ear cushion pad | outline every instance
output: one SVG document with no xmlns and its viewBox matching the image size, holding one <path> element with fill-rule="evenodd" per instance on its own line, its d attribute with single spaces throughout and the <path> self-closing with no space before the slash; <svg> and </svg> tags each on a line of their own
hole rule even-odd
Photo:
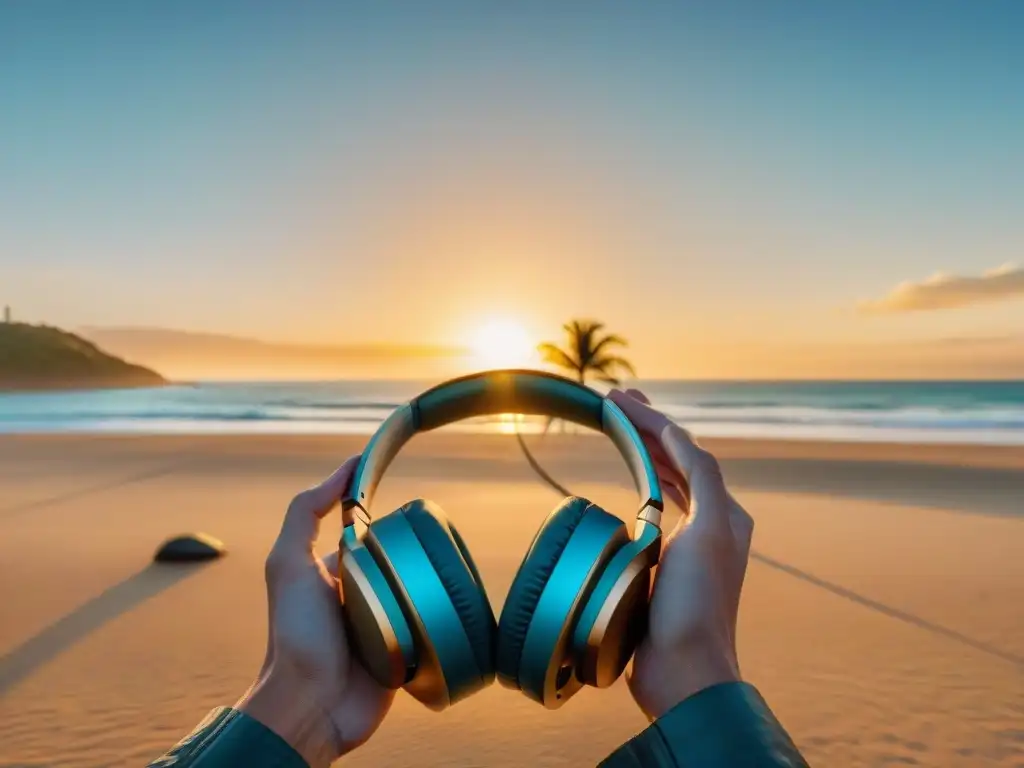
<svg viewBox="0 0 1024 768">
<path fill-rule="evenodd" d="M 518 674 L 523 649 L 529 627 L 542 593 L 572 534 L 590 509 L 594 507 L 587 499 L 571 496 L 555 509 L 544 522 L 515 576 L 502 610 L 498 630 L 496 672 L 504 679 L 518 684 Z"/>
<path fill-rule="evenodd" d="M 445 588 L 460 619 L 474 653 L 475 660 L 481 676 L 486 680 L 493 679 L 495 650 L 496 621 L 475 564 L 460 535 L 441 510 L 429 501 L 418 499 L 407 504 L 398 511 L 406 519 Z"/>
</svg>

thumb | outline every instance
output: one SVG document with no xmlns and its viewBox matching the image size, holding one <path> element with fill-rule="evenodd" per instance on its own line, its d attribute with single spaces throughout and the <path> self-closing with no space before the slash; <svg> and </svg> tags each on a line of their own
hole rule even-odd
<svg viewBox="0 0 1024 768">
<path fill-rule="evenodd" d="M 356 455 L 347 460 L 329 477 L 321 483 L 298 494 L 289 505 L 278 537 L 271 553 L 274 560 L 281 566 L 292 564 L 305 566 L 314 561 L 313 548 L 319 535 L 320 522 L 336 505 L 348 486 L 360 457 Z"/>
<path fill-rule="evenodd" d="M 634 399 L 639 401 L 647 405 L 651 405 L 651 402 L 647 396 L 639 389 L 632 388 L 626 390 L 626 394 Z"/>
</svg>

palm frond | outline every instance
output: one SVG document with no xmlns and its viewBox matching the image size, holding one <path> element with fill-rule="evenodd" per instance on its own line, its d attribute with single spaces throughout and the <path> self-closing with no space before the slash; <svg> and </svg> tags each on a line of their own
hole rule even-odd
<svg viewBox="0 0 1024 768">
<path fill-rule="evenodd" d="M 580 371 L 580 363 L 569 354 L 554 344 L 548 343 L 541 343 L 537 348 L 544 361 L 555 365 L 575 371 Z"/>
<path fill-rule="evenodd" d="M 601 339 L 595 344 L 591 348 L 592 355 L 596 357 L 606 348 L 612 346 L 618 346 L 627 347 L 628 343 L 624 338 L 615 334 L 609 334 Z"/>
<path fill-rule="evenodd" d="M 598 321 L 587 319 L 573 319 L 563 325 L 565 336 L 565 344 L 561 346 L 550 343 L 539 344 L 538 349 L 544 361 L 575 372 L 581 382 L 586 380 L 588 374 L 595 374 L 598 380 L 614 385 L 620 383 L 614 374 L 621 369 L 635 378 L 636 373 L 631 364 L 622 356 L 610 353 L 614 347 L 628 347 L 628 340 L 617 334 L 600 335 L 606 325 Z"/>
<path fill-rule="evenodd" d="M 562 326 L 570 345 L 584 333 L 584 321 L 577 320 L 573 320 Z"/>
<path fill-rule="evenodd" d="M 637 374 L 631 363 L 621 356 L 607 355 L 590 361 L 589 368 L 603 375 L 608 375 L 610 371 L 617 368 L 625 371 L 635 378 Z"/>
</svg>

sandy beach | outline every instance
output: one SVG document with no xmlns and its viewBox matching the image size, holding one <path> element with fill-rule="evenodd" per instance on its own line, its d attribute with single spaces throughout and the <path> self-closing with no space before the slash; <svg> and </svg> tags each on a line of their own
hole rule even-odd
<svg viewBox="0 0 1024 768">
<path fill-rule="evenodd" d="M 758 522 L 740 617 L 740 657 L 745 676 L 760 688 L 813 766 L 1024 766 L 1024 453 L 1023 449 L 707 441 L 722 459 L 726 478 Z M 186 733 L 215 705 L 230 705 L 250 683 L 262 660 L 266 632 L 262 564 L 290 497 L 323 477 L 365 442 L 362 437 L 94 437 L 82 435 L 0 438 L 0 766 L 134 766 L 152 759 Z M 343 762 L 352 766 L 591 766 L 646 724 L 621 681 L 609 691 L 586 690 L 556 713 L 496 686 L 438 716 L 401 693 L 385 725 L 369 743 Z M 435 434 L 417 438 L 395 464 L 380 492 L 378 514 L 419 495 L 433 499 L 456 521 L 473 551 L 497 610 L 532 534 L 559 498 L 535 479 L 511 437 Z M 633 507 L 628 477 L 609 444 L 591 437 L 552 435 L 537 450 L 538 459 L 564 484 L 621 515 Z M 152 553 L 163 537 L 196 528 L 226 541 L 230 556 L 201 568 L 151 566 Z M 339 519 L 328 518 L 319 546 L 329 552 L 337 541 Z"/>
</svg>

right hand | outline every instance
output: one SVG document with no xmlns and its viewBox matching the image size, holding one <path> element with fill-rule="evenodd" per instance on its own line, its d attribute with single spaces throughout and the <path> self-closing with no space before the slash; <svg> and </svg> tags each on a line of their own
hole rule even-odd
<svg viewBox="0 0 1024 768">
<path fill-rule="evenodd" d="M 639 390 L 613 391 L 609 395 L 637 428 L 655 462 L 664 491 L 681 506 L 685 514 L 665 539 L 651 598 L 648 633 L 636 651 L 628 680 L 630 691 L 643 712 L 653 721 L 691 695 L 715 684 L 741 680 L 735 640 L 739 601 L 751 544 L 753 520 L 727 491 L 717 460 L 671 419 L 653 408 Z"/>
</svg>

